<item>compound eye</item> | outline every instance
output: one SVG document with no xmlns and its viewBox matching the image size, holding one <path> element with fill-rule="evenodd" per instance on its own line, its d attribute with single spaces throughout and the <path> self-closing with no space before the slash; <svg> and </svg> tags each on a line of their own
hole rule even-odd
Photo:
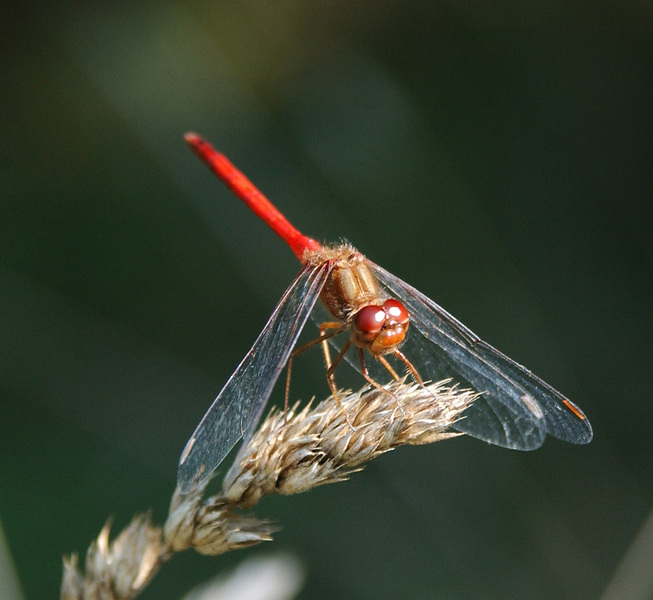
<svg viewBox="0 0 653 600">
<path fill-rule="evenodd" d="M 359 310 L 354 319 L 354 326 L 357 332 L 366 336 L 377 334 L 381 329 L 385 320 L 386 316 L 384 309 L 381 307 L 372 305 L 368 305 Z"/>
<path fill-rule="evenodd" d="M 401 302 L 395 299 L 389 299 L 384 302 L 383 307 L 384 310 L 387 315 L 400 324 L 405 325 L 409 323 L 409 315 L 407 310 Z"/>
</svg>

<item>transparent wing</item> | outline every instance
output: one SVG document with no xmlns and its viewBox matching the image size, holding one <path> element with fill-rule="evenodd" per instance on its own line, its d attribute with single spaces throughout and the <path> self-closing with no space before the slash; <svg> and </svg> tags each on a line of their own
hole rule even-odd
<svg viewBox="0 0 653 600">
<path fill-rule="evenodd" d="M 453 381 L 483 393 L 466 412 L 455 427 L 460 431 L 497 445 L 513 449 L 530 450 L 539 447 L 547 434 L 568 442 L 584 445 L 592 439 L 592 428 L 582 411 L 558 392 L 528 370 L 483 341 L 470 330 L 425 295 L 369 260 L 370 266 L 384 288 L 406 306 L 412 321 L 402 351 L 416 368 L 424 380 L 436 380 L 451 377 Z"/>
<path fill-rule="evenodd" d="M 244 436 L 248 439 L 256 426 L 279 375 L 285 365 L 332 268 L 332 263 L 326 262 L 318 266 L 305 266 L 285 292 L 269 320 L 252 347 L 218 395 L 204 416 L 182 452 L 178 468 L 177 483 L 183 494 L 190 491 L 206 480 L 240 439 Z"/>
</svg>

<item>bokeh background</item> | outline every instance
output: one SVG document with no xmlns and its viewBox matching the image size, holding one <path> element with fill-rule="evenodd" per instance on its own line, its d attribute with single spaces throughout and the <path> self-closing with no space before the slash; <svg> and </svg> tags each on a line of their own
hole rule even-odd
<svg viewBox="0 0 653 600">
<path fill-rule="evenodd" d="M 181 135 L 196 129 L 232 158 L 301 230 L 321 240 L 349 239 L 373 259 L 435 299 L 480 335 L 566 393 L 586 411 L 595 429 L 595 441 L 581 448 L 550 440 L 536 453 L 511 452 L 468 438 L 392 452 L 344 483 L 295 497 L 265 499 L 255 514 L 274 519 L 283 527 L 272 544 L 212 559 L 185 552 L 165 567 L 142 598 L 179 598 L 188 588 L 246 559 L 280 550 L 297 555 L 307 572 L 302 598 L 651 598 L 653 463 L 652 263 L 653 259 L 653 11 L 649 2 L 408 2 L 194 1 L 154 3 L 17 3 L 3 9 L 0 79 L 0 518 L 4 532 L 1 573 L 15 571 L 25 598 L 57 598 L 63 553 L 82 553 L 111 514 L 117 531 L 136 513 L 151 508 L 155 522 L 164 522 L 180 451 L 204 411 L 250 346 L 298 268 L 292 253 L 221 186 L 188 150 Z M 326 395 L 319 353 L 299 360 L 293 381 L 295 398 Z M 4 575 L 0 597 L 18 599 Z"/>
</svg>

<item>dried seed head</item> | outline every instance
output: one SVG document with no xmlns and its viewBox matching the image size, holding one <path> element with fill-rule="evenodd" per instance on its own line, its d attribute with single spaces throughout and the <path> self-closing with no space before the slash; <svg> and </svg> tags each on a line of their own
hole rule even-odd
<svg viewBox="0 0 653 600">
<path fill-rule="evenodd" d="M 128 527 L 123 530 L 113 542 L 109 543 L 110 523 L 104 526 L 95 542 L 91 544 L 87 553 L 84 577 L 77 568 L 78 560 L 76 554 L 64 561 L 64 574 L 61 591 L 61 598 L 67 600 L 80 599 L 127 600 L 137 595 L 155 573 L 161 563 L 164 548 L 161 539 L 161 529 L 152 525 L 149 515 L 141 515 L 134 518 Z"/>
<path fill-rule="evenodd" d="M 78 558 L 77 554 L 73 554 L 69 557 L 64 557 L 63 562 L 63 575 L 60 594 L 61 600 L 81 600 L 83 597 L 83 579 L 78 567 Z"/>
<path fill-rule="evenodd" d="M 308 406 L 298 413 L 291 411 L 285 423 L 283 414 L 273 411 L 239 455 L 223 483 L 223 501 L 242 507 L 249 507 L 257 503 L 263 496 L 273 493 L 290 494 L 302 492 L 322 484 L 344 480 L 364 463 L 402 444 L 424 444 L 459 435 L 449 429 L 477 397 L 477 393 L 448 386 L 449 380 L 422 387 L 401 382 L 386 386 L 386 392 L 374 388 L 344 395 L 341 399 L 342 409 L 332 396 L 312 409 Z M 343 408 L 354 427 L 348 424 Z"/>
<path fill-rule="evenodd" d="M 264 541 L 271 541 L 271 535 L 276 529 L 267 522 L 239 514 L 219 496 L 201 500 L 206 484 L 186 495 L 182 495 L 176 490 L 171 503 L 170 512 L 164 528 L 165 543 L 171 552 L 178 552 L 192 547 L 199 553 L 207 555 L 215 555 L 232 550 L 249 546 Z"/>
</svg>

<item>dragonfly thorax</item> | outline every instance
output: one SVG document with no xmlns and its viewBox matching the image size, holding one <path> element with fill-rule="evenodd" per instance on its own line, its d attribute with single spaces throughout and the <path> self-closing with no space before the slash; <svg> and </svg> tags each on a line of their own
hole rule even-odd
<svg viewBox="0 0 653 600">
<path fill-rule="evenodd" d="M 367 264 L 367 259 L 350 245 L 345 245 L 326 247 L 314 252 L 309 256 L 307 261 L 316 265 L 328 262 L 332 263 L 329 275 L 321 292 L 320 299 L 334 318 L 348 326 L 353 318 L 363 306 L 374 304 L 382 304 L 384 299 L 381 295 L 379 286 L 377 281 Z"/>
<path fill-rule="evenodd" d="M 395 351 L 403 341 L 409 324 L 408 312 L 402 303 L 383 294 L 376 278 L 369 267 L 367 259 L 350 245 L 344 245 L 325 248 L 311 254 L 307 261 L 318 263 L 333 261 L 333 266 L 325 284 L 320 297 L 325 306 L 334 317 L 351 331 L 351 342 L 359 348 L 368 348 L 372 354 L 379 355 Z"/>
</svg>

